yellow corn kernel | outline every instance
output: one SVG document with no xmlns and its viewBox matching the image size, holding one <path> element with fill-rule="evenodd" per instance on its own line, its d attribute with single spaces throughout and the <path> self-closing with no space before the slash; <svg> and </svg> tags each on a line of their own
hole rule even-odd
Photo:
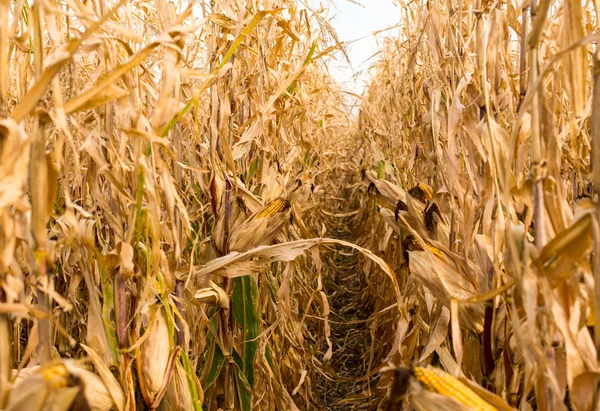
<svg viewBox="0 0 600 411">
<path fill-rule="evenodd" d="M 426 389 L 451 398 L 475 411 L 498 411 L 494 407 L 485 401 L 466 385 L 459 380 L 447 373 L 439 369 L 429 366 L 424 367 L 414 367 L 413 370 L 415 377 L 423 386 Z"/>
<path fill-rule="evenodd" d="M 424 203 L 426 203 L 432 199 L 433 195 L 433 189 L 428 185 L 424 183 L 419 183 L 410 189 L 408 193 L 415 198 Z"/>
<path fill-rule="evenodd" d="M 429 251 L 437 257 L 444 261 L 445 261 L 445 259 L 441 251 L 430 243 L 428 242 L 426 242 L 426 246 Z"/>
<path fill-rule="evenodd" d="M 411 239 L 412 245 L 414 250 L 418 250 L 422 251 L 423 249 L 420 242 L 418 241 L 416 237 L 412 236 L 411 235 Z"/>
<path fill-rule="evenodd" d="M 290 204 L 288 200 L 281 198 L 277 198 L 265 206 L 256 216 L 257 219 L 267 217 L 282 211 L 290 207 Z"/>
<path fill-rule="evenodd" d="M 444 256 L 440 250 L 433 245 L 427 241 L 424 241 L 425 245 L 430 252 L 440 259 L 444 261 L 446 261 L 445 257 Z M 411 239 L 413 250 L 416 250 L 423 251 L 423 249 L 420 243 L 415 236 L 411 236 Z"/>
<path fill-rule="evenodd" d="M 69 373 L 66 367 L 62 363 L 58 362 L 53 362 L 41 368 L 42 375 L 47 384 L 52 388 L 61 388 L 69 386 Z"/>
<path fill-rule="evenodd" d="M 427 201 L 431 200 L 433 197 L 433 190 L 429 185 L 422 183 L 418 183 L 418 185 L 425 194 Z"/>
</svg>

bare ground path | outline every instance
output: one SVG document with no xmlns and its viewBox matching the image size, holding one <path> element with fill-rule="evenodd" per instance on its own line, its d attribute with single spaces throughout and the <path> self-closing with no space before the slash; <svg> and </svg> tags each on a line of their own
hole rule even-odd
<svg viewBox="0 0 600 411">
<path fill-rule="evenodd" d="M 337 247 L 334 253 L 328 253 L 324 260 L 326 268 L 324 283 L 324 290 L 329 299 L 331 311 L 329 318 L 333 348 L 333 358 L 328 365 L 333 375 L 321 376 L 317 384 L 323 408 L 329 410 L 367 410 L 372 402 L 365 390 L 367 386 L 365 379 L 368 369 L 369 354 L 371 339 L 368 319 L 373 313 L 373 305 L 365 292 L 366 286 L 361 264 L 363 263 L 357 252 L 343 247 Z M 360 214 L 336 218 L 336 225 L 329 231 L 332 237 L 356 243 Z M 351 211 L 351 201 L 332 212 L 344 215 Z"/>
</svg>

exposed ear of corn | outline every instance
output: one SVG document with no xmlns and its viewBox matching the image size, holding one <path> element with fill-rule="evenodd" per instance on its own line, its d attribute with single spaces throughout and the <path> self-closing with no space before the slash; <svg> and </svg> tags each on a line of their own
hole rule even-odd
<svg viewBox="0 0 600 411">
<path fill-rule="evenodd" d="M 441 251 L 430 243 L 431 242 L 426 242 L 426 246 L 429 251 L 437 257 L 441 259 L 441 260 L 445 260 L 445 258 Z"/>
<path fill-rule="evenodd" d="M 418 411 L 474 411 L 469 407 L 464 405 L 453 398 L 431 391 L 423 389 L 420 385 L 416 387 L 414 386 L 418 384 L 413 382 L 411 385 L 413 386 L 410 401 L 413 408 Z"/>
<path fill-rule="evenodd" d="M 409 251 L 425 251 L 419 240 L 413 235 L 408 235 L 404 241 L 405 248 Z M 438 258 L 444 261 L 446 260 L 441 250 L 436 247 L 428 241 L 426 239 L 424 242 L 426 249 Z"/>
<path fill-rule="evenodd" d="M 411 251 L 415 250 L 418 251 L 422 251 L 424 250 L 421 244 L 413 234 L 406 236 L 405 241 L 406 248 Z"/>
<path fill-rule="evenodd" d="M 256 219 L 259 219 L 271 216 L 282 211 L 287 210 L 290 206 L 289 200 L 282 198 L 277 198 L 268 204 L 256 215 Z"/>
<path fill-rule="evenodd" d="M 418 183 L 417 185 L 408 190 L 408 194 L 409 194 L 420 201 L 426 203 L 433 198 L 433 189 L 428 185 L 424 183 Z"/>
<path fill-rule="evenodd" d="M 422 367 L 418 366 L 413 368 L 413 372 L 416 378 L 423 386 L 426 389 L 453 399 L 474 411 L 498 411 L 494 407 L 485 401 L 472 390 L 459 380 L 447 373 L 439 369 L 429 366 Z"/>
<path fill-rule="evenodd" d="M 425 244 L 428 250 L 437 257 L 445 261 L 445 258 L 441 251 L 436 247 L 429 242 L 427 240 Z"/>
<path fill-rule="evenodd" d="M 6 409 L 11 411 L 30 410 L 34 411 L 49 410 L 69 411 L 76 410 L 108 411 L 117 408 L 107 388 L 101 379 L 94 373 L 78 365 L 72 360 L 56 360 L 43 366 L 32 367 L 21 370 L 18 375 Z"/>
</svg>

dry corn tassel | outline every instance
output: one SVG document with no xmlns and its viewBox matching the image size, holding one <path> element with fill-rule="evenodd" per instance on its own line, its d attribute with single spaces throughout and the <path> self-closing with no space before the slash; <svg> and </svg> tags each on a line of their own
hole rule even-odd
<svg viewBox="0 0 600 411">
<path fill-rule="evenodd" d="M 267 217 L 288 209 L 290 205 L 289 201 L 283 198 L 277 198 L 268 204 L 256 215 L 256 219 Z"/>
<path fill-rule="evenodd" d="M 419 366 L 412 369 L 414 375 L 417 380 L 426 389 L 451 398 L 473 410 L 480 411 L 498 411 L 494 407 L 485 401 L 466 385 L 456 378 L 436 368 L 430 366 L 422 367 Z"/>
</svg>

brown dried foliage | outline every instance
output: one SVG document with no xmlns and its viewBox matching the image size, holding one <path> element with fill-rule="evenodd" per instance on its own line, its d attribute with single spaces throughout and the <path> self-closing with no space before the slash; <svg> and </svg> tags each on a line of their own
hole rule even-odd
<svg viewBox="0 0 600 411">
<path fill-rule="evenodd" d="M 401 36 L 386 39 L 373 67 L 356 122 L 327 70 L 327 59 L 343 46 L 323 15 L 292 0 L 200 2 L 187 7 L 175 2 L 34 2 L 0 0 L 0 409 L 202 409 L 309 409 L 332 406 L 372 409 L 456 409 L 456 400 L 426 390 L 397 367 L 429 364 L 444 368 L 495 409 L 591 409 L 597 401 L 600 306 L 600 232 L 595 194 L 600 188 L 600 97 L 595 49 L 598 5 L 591 2 L 402 2 Z"/>
</svg>

